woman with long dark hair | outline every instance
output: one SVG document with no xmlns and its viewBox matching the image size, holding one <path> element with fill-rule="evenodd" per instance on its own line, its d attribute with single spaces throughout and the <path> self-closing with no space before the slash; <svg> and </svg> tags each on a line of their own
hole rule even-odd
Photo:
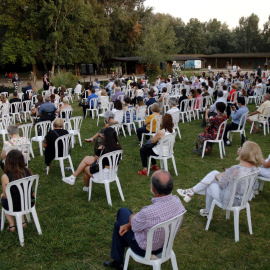
<svg viewBox="0 0 270 270">
<path fill-rule="evenodd" d="M 1 178 L 3 193 L 1 196 L 1 204 L 4 209 L 9 210 L 8 200 L 6 194 L 6 188 L 7 184 L 13 181 L 23 178 L 28 177 L 32 175 L 31 169 L 26 168 L 24 157 L 22 153 L 18 150 L 11 150 L 8 154 L 6 158 L 5 167 L 4 171 L 5 173 Z M 10 189 L 13 203 L 13 209 L 16 213 L 16 211 L 21 211 L 21 201 L 19 191 L 17 187 L 13 187 Z M 14 220 L 13 216 L 5 215 L 9 223 L 9 227 L 6 229 L 11 232 L 15 232 L 16 228 L 14 224 Z M 23 215 L 22 218 L 22 222 L 23 228 L 27 226 Z M 34 204 L 34 198 L 32 203 Z"/>
<path fill-rule="evenodd" d="M 120 150 L 122 149 L 120 143 L 119 143 L 116 131 L 113 128 L 109 127 L 104 130 L 104 144 L 98 148 L 97 152 L 95 156 L 87 156 L 82 160 L 77 169 L 71 176 L 63 178 L 63 181 L 71 185 L 75 185 L 75 180 L 82 172 L 83 174 L 84 181 L 85 183 L 85 187 L 83 187 L 83 191 L 88 191 L 90 177 L 94 178 L 99 179 L 99 172 L 92 174 L 90 172 L 90 167 L 92 163 L 93 163 L 103 155 L 114 151 Z M 103 159 L 103 166 L 104 168 L 103 173 L 103 178 L 108 178 L 109 170 L 110 170 L 109 161 L 108 159 Z M 118 162 L 119 164 L 119 159 Z"/>
</svg>

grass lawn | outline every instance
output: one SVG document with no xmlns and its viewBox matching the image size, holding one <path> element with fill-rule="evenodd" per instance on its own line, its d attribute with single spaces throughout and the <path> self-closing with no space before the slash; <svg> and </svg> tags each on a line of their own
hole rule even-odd
<svg viewBox="0 0 270 270">
<path fill-rule="evenodd" d="M 150 177 L 138 176 L 136 172 L 142 168 L 139 153 L 138 141 L 134 132 L 132 137 L 120 135 L 120 141 L 124 151 L 123 158 L 120 163 L 118 173 L 125 199 L 122 203 L 115 183 L 111 183 L 112 208 L 107 203 L 104 186 L 93 184 L 92 200 L 88 203 L 88 194 L 82 191 L 84 185 L 82 177 L 77 178 L 76 184 L 72 186 L 62 182 L 59 161 L 53 161 L 50 173 L 46 176 L 44 158 L 39 155 L 38 144 L 34 144 L 35 159 L 32 159 L 29 166 L 35 174 L 39 174 L 40 178 L 38 190 L 36 207 L 43 235 L 39 236 L 33 222 L 24 231 L 25 247 L 20 247 L 17 233 L 2 231 L 0 239 L 0 269 L 102 269 L 104 260 L 110 258 L 110 249 L 113 226 L 117 211 L 121 207 L 128 207 L 134 212 L 139 211 L 142 207 L 151 203 L 150 182 Z M 240 242 L 234 243 L 234 236 L 233 215 L 230 220 L 225 220 L 225 211 L 216 207 L 209 231 L 205 231 L 206 219 L 199 215 L 199 210 L 205 206 L 205 196 L 196 195 L 188 204 L 183 202 L 187 210 L 182 227 L 174 243 L 174 250 L 176 254 L 179 269 L 269 269 L 270 231 L 269 221 L 270 211 L 270 184 L 265 182 L 264 191 L 251 202 L 251 210 L 253 230 L 253 235 L 249 234 L 245 210 L 240 212 Z M 174 148 L 177 168 L 179 175 L 175 176 L 171 161 L 169 161 L 169 170 L 172 174 L 174 181 L 174 187 L 173 194 L 177 194 L 176 188 L 190 188 L 195 184 L 206 174 L 212 170 L 230 166 L 236 164 L 237 150 L 240 144 L 240 138 L 238 134 L 234 135 L 231 147 L 226 148 L 226 155 L 224 159 L 220 159 L 218 147 L 214 146 L 214 152 L 203 159 L 192 152 L 197 134 L 202 132 L 200 125 L 201 121 L 195 120 L 190 123 L 179 123 L 182 140 L 177 137 Z M 74 166 L 77 167 L 82 158 L 87 155 L 93 155 L 93 146 L 84 142 L 81 148 L 77 142 L 71 154 Z M 248 139 L 256 142 L 260 145 L 265 157 L 270 153 L 269 140 L 269 135 L 264 136 L 262 131 L 256 134 L 249 134 L 250 125 L 247 123 Z M 82 139 L 90 137 L 96 133 L 102 125 L 96 127 L 96 119 L 92 120 L 89 117 L 83 120 L 81 132 Z M 136 263 L 130 259 L 129 269 L 151 269 Z M 74 109 L 73 116 L 82 115 L 82 110 L 75 101 L 73 105 Z M 171 269 L 171 262 L 162 265 L 162 269 Z M 250 105 L 250 110 L 254 111 L 254 105 Z M 67 170 L 65 175 L 71 175 Z"/>
</svg>

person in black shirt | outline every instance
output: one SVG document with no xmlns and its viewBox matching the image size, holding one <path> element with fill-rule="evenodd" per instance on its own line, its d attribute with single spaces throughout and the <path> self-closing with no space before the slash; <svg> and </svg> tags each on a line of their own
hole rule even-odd
<svg viewBox="0 0 270 270">
<path fill-rule="evenodd" d="M 181 95 L 182 95 L 179 99 L 178 103 L 178 107 L 181 112 L 182 110 L 183 112 L 184 108 L 182 103 L 182 108 L 180 108 L 181 101 L 186 100 L 184 99 L 188 99 L 188 97 L 186 95 L 186 89 L 182 89 L 181 91 Z"/>
</svg>

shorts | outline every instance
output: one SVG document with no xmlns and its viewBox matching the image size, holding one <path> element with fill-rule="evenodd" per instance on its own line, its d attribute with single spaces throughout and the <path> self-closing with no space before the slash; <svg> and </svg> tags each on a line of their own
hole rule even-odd
<svg viewBox="0 0 270 270">
<path fill-rule="evenodd" d="M 263 121 L 263 117 L 258 114 L 254 114 L 256 115 L 249 116 L 248 119 L 253 122 L 262 121 Z"/>
</svg>

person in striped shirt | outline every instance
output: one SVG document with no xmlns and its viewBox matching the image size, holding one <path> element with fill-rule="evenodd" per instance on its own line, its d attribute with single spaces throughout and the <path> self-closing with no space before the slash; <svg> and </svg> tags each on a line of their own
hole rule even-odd
<svg viewBox="0 0 270 270">
<path fill-rule="evenodd" d="M 112 240 L 111 253 L 110 255 L 113 260 L 108 260 L 104 262 L 104 266 L 119 269 L 123 269 L 124 250 L 128 245 L 134 252 L 140 256 L 145 256 L 145 252 L 147 243 L 147 234 L 150 229 L 156 225 L 168 220 L 183 213 L 185 209 L 179 198 L 171 193 L 173 189 L 173 180 L 171 176 L 168 172 L 161 170 L 154 172 L 151 178 L 151 191 L 154 196 L 152 199 L 152 204 L 144 207 L 137 213 L 132 213 L 128 208 L 120 208 L 117 214 L 117 220 L 114 225 L 113 237 Z M 162 229 L 155 231 L 153 239 L 152 254 L 157 254 L 161 252 L 163 247 L 165 234 Z"/>
</svg>

